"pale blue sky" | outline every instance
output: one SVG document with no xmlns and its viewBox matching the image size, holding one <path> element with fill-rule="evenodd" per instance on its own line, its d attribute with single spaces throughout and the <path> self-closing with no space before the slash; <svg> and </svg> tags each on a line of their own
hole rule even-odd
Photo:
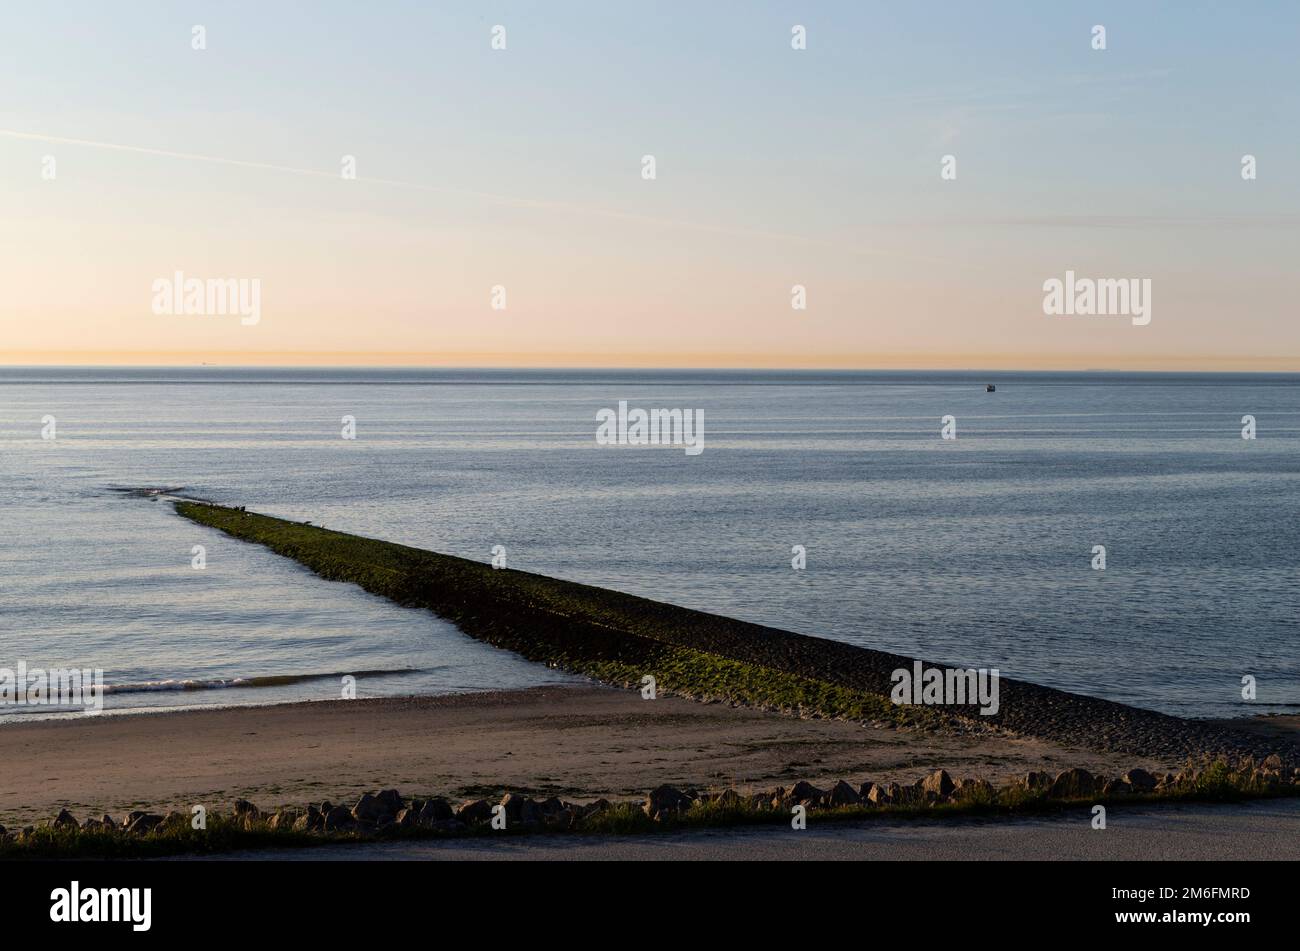
<svg viewBox="0 0 1300 951">
<path fill-rule="evenodd" d="M 1115 356 L 1116 361 L 1300 355 L 1294 310 L 1300 205 L 1300 9 L 1295 4 L 1101 3 L 288 3 L 34 3 L 7 10 L 0 46 L 0 130 L 322 171 L 320 177 L 0 135 L 0 276 L 9 292 L 0 310 L 16 352 L 99 347 L 110 336 L 126 349 L 189 352 L 407 351 L 427 353 L 692 354 L 855 358 L 967 354 Z M 261 276 L 269 314 L 258 330 L 161 324 L 141 306 L 140 284 L 180 266 L 193 273 Z M 1040 283 L 1068 268 L 1156 281 L 1156 317 L 1143 336 L 1042 318 Z M 492 283 L 511 288 L 509 320 L 483 311 Z M 792 324 L 787 291 L 796 281 L 809 287 L 810 308 Z M 1237 170 L 1243 152 L 1258 156 L 1260 180 L 1243 183 Z M 357 155 L 359 182 L 336 181 L 341 155 Z M 650 341 L 630 339 L 619 321 L 653 321 Z M 491 51 L 487 34 L 494 23 L 506 25 L 508 50 Z M 957 155 L 958 181 L 938 181 L 942 154 Z M 807 25 L 808 50 L 790 50 L 790 26 Z M 640 181 L 643 153 L 657 156 L 658 180 Z M 207 50 L 190 49 L 190 25 L 207 27 Z M 40 180 L 39 161 L 56 155 L 58 181 Z M 1088 31 L 1106 25 L 1108 50 L 1091 50 Z"/>
</svg>

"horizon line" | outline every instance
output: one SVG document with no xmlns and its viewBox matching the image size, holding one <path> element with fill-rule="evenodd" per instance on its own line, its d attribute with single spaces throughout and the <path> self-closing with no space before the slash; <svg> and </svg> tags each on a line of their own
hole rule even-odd
<svg viewBox="0 0 1300 951">
<path fill-rule="evenodd" d="M 558 371 L 690 372 L 887 373 L 1095 373 L 1300 375 L 1300 360 L 1281 360 L 1291 366 L 1250 367 L 1246 366 L 1175 366 L 1131 365 L 1025 366 L 960 364 L 856 365 L 660 363 L 354 363 L 198 362 L 39 362 L 31 363 L 0 361 L 0 370 L 40 369 L 73 370 L 370 370 Z M 1247 358 L 1231 363 L 1274 362 L 1273 358 Z"/>
</svg>

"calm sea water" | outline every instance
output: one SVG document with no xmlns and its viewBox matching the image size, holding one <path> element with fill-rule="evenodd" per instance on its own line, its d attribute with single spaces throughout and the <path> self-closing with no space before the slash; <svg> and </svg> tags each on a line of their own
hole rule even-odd
<svg viewBox="0 0 1300 951">
<path fill-rule="evenodd" d="M 511 688 L 573 679 L 469 639 L 438 619 L 314 577 L 293 563 L 179 519 L 167 504 L 114 490 L 159 485 L 251 509 L 481 560 L 503 544 L 511 566 L 826 637 L 972 667 L 1183 715 L 1244 715 L 1300 705 L 1300 376 L 1195 375 L 152 369 L 0 369 L 0 665 L 104 667 L 110 710 L 337 698 L 342 673 L 357 674 L 359 696 Z M 595 414 L 624 400 L 643 408 L 699 408 L 705 412 L 705 451 L 596 445 Z M 1241 677 L 1257 677 L 1258 701 L 1241 701 Z M 940 417 L 957 417 L 957 440 L 940 439 Z M 791 546 L 806 546 L 807 570 L 791 570 Z M 1258 439 L 1241 439 L 1242 415 L 1257 417 Z M 1093 545 L 1107 546 L 1107 569 L 1091 569 Z M 339 438 L 343 415 L 356 417 L 357 439 Z M 191 568 L 193 545 L 207 546 L 207 569 Z M 44 416 L 56 417 L 57 439 L 40 438 Z M 9 707 L 0 717 L 43 713 Z"/>
</svg>

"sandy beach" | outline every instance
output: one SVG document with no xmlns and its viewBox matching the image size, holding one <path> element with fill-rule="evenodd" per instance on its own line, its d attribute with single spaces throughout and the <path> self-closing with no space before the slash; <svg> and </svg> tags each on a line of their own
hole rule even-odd
<svg viewBox="0 0 1300 951">
<path fill-rule="evenodd" d="M 662 783 L 701 788 L 773 786 L 794 781 L 915 781 L 936 768 L 997 782 L 1034 770 L 1056 771 L 1075 766 L 1113 775 L 1135 766 L 1156 770 L 1180 765 L 1069 748 L 1038 739 L 988 735 L 948 735 L 823 719 L 802 719 L 717 703 L 709 704 L 668 697 L 645 702 L 636 691 L 600 687 L 554 688 L 453 696 L 336 701 L 17 723 L 0 727 L 0 754 L 7 766 L 0 784 L 0 822 L 11 827 L 48 818 L 65 806 L 79 815 L 188 808 L 196 803 L 226 810 L 240 796 L 264 808 L 324 799 L 349 800 L 368 790 L 396 787 L 405 794 L 486 795 L 509 789 L 576 800 L 637 796 Z"/>
</svg>

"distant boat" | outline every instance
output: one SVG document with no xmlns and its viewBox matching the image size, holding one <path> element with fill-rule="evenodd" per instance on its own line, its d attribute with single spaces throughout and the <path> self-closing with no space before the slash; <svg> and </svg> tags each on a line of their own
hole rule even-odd
<svg viewBox="0 0 1300 951">
<path fill-rule="evenodd" d="M 997 387 L 993 384 L 986 384 L 986 392 L 995 392 Z"/>
</svg>

